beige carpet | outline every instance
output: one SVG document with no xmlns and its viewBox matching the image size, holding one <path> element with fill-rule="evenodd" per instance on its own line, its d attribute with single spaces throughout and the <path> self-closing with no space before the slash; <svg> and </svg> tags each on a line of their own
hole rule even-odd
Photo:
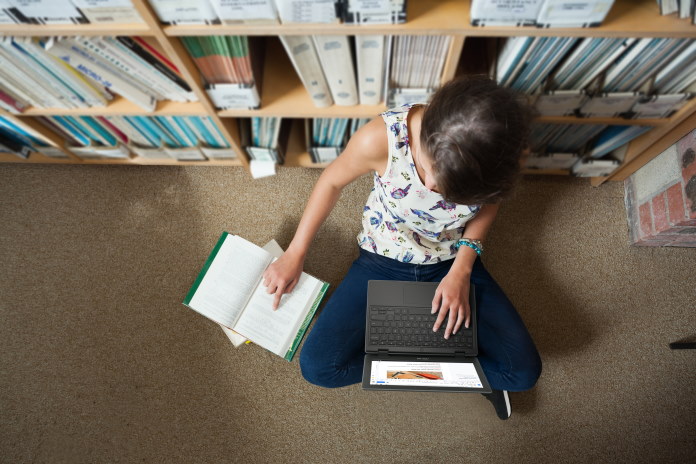
<svg viewBox="0 0 696 464">
<path fill-rule="evenodd" d="M 513 199 L 504 204 L 488 242 L 485 263 L 520 310 L 542 354 L 545 370 L 535 390 L 512 395 L 513 417 L 501 422 L 481 395 L 368 393 L 355 386 L 329 391 L 304 383 L 296 361 L 289 363 L 252 345 L 234 349 L 218 326 L 180 304 L 221 230 L 233 231 L 261 245 L 273 238 L 287 246 L 319 171 L 285 168 L 276 177 L 254 181 L 240 168 L 0 165 L 0 461 L 4 463 L 219 463 L 361 463 L 365 462 L 548 463 L 686 463 L 696 455 L 696 351 L 669 351 L 667 343 L 696 334 L 696 250 L 629 248 L 621 183 L 592 188 L 585 179 L 526 177 Z M 305 268 L 335 286 L 357 253 L 354 238 L 370 180 L 366 178 L 349 187 L 318 236 Z"/>
</svg>

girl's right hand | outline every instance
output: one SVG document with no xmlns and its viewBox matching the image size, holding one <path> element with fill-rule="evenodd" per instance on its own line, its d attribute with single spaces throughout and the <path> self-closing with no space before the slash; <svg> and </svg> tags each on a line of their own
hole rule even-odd
<svg viewBox="0 0 696 464">
<path fill-rule="evenodd" d="M 299 280 L 303 269 L 304 259 L 304 255 L 293 253 L 287 250 L 283 255 L 270 265 L 263 274 L 263 283 L 269 294 L 275 294 L 273 304 L 273 311 L 278 308 L 282 295 L 288 293 L 292 292 Z"/>
</svg>

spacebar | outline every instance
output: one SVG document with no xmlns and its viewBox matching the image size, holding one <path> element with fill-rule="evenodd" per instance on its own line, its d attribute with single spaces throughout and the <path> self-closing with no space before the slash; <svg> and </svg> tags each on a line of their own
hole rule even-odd
<svg viewBox="0 0 696 464">
<path fill-rule="evenodd" d="M 442 354 L 442 349 L 438 348 L 416 347 L 405 347 L 403 348 L 399 348 L 398 352 L 403 353 L 426 354 Z"/>
</svg>

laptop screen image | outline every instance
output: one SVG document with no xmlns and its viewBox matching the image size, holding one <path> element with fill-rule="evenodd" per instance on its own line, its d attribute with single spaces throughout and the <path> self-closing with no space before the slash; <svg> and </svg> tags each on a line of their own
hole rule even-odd
<svg viewBox="0 0 696 464">
<path fill-rule="evenodd" d="M 370 385 L 403 386 L 422 386 L 442 388 L 459 388 L 463 387 L 474 388 L 484 388 L 473 363 L 464 362 L 412 361 L 372 360 L 370 380 Z"/>
</svg>

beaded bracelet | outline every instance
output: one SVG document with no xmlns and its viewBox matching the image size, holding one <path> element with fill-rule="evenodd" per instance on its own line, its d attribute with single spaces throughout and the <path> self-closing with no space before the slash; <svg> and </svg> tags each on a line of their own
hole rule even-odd
<svg viewBox="0 0 696 464">
<path fill-rule="evenodd" d="M 481 240 L 469 239 L 464 238 L 459 240 L 458 240 L 455 246 L 456 249 L 459 250 L 460 246 L 464 245 L 474 250 L 479 257 L 483 251 L 483 246 Z"/>
</svg>

